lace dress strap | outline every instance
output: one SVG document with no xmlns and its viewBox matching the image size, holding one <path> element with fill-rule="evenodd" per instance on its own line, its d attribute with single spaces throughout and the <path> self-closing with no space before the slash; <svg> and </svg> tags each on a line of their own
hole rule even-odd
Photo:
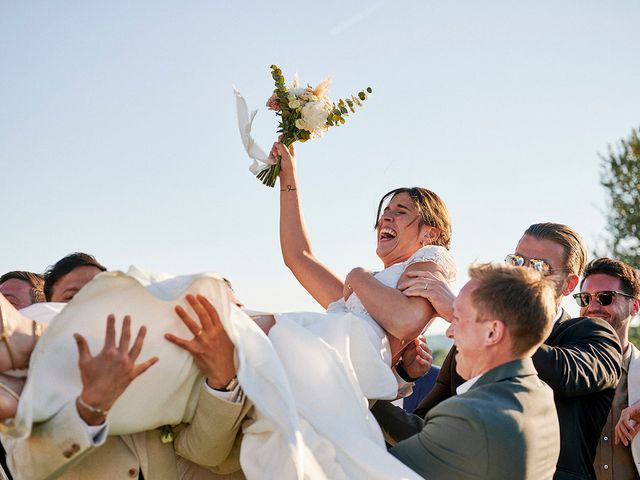
<svg viewBox="0 0 640 480">
<path fill-rule="evenodd" d="M 443 274 L 447 282 L 451 283 L 455 280 L 456 272 L 456 267 L 454 259 L 448 250 L 442 246 L 430 245 L 421 248 L 413 254 L 411 258 L 405 262 L 404 269 L 416 263 L 429 262 L 435 263 Z"/>
</svg>

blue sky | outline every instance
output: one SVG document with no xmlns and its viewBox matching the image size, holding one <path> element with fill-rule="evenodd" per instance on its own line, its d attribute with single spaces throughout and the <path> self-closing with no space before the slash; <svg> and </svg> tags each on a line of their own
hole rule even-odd
<svg viewBox="0 0 640 480">
<path fill-rule="evenodd" d="M 300 187 L 316 254 L 341 276 L 357 265 L 379 270 L 372 227 L 378 197 L 395 187 L 418 185 L 436 190 L 448 204 L 454 220 L 453 252 L 459 263 L 459 289 L 470 261 L 502 260 L 531 222 L 556 221 L 574 226 L 593 249 L 604 233 L 605 191 L 599 186 L 600 153 L 640 124 L 639 2 L 627 1 L 508 2 L 358 1 L 309 4 L 235 1 L 42 1 L 16 2 L 1 0 L 0 5 L 0 159 L 3 183 L 0 271 L 19 269 L 39 271 L 71 251 L 88 251 L 112 269 L 126 269 L 130 264 L 173 273 L 217 271 L 232 279 L 245 303 L 255 309 L 287 311 L 320 309 L 282 265 L 278 241 L 278 194 L 252 178 L 237 130 L 232 85 L 241 90 L 252 108 L 261 108 L 255 123 L 255 136 L 266 150 L 275 137 L 276 119 L 263 105 L 273 88 L 268 66 L 276 62 L 290 79 L 297 71 L 302 81 L 314 84 L 329 74 L 333 77 L 332 98 L 346 96 L 370 85 L 375 92 L 346 125 L 298 148 Z"/>
</svg>

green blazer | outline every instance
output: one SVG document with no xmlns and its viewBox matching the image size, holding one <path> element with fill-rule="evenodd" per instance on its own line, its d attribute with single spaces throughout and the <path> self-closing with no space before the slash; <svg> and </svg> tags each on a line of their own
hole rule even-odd
<svg viewBox="0 0 640 480">
<path fill-rule="evenodd" d="M 531 358 L 515 360 L 499 366 L 483 374 L 466 394 L 450 398 L 432 409 L 427 416 L 421 431 L 392 448 L 391 453 L 426 479 L 493 479 L 497 480 L 514 479 L 542 480 L 553 478 L 560 449 L 560 433 L 552 390 L 539 379 Z"/>
</svg>

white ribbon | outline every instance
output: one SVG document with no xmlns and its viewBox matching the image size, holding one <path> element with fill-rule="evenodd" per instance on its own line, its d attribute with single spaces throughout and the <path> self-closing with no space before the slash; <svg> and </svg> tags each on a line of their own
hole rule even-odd
<svg viewBox="0 0 640 480">
<path fill-rule="evenodd" d="M 249 112 L 246 101 L 239 91 L 234 88 L 234 93 L 236 97 L 236 104 L 238 125 L 242 141 L 245 149 L 248 155 L 253 161 L 248 170 L 255 175 L 275 164 L 275 160 L 267 155 L 255 141 L 251 134 L 252 123 L 257 113 L 257 109 Z"/>
</svg>

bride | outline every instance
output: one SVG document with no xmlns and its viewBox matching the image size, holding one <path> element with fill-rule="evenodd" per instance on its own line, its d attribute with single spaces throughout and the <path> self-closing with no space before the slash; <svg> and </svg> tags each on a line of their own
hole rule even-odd
<svg viewBox="0 0 640 480">
<path fill-rule="evenodd" d="M 333 321 L 344 313 L 353 313 L 363 320 L 372 338 L 377 338 L 382 358 L 390 367 L 397 364 L 407 343 L 421 334 L 434 318 L 436 312 L 428 300 L 420 297 L 408 297 L 395 287 L 412 270 L 429 271 L 449 283 L 455 278 L 455 264 L 448 250 L 451 236 L 451 228 L 449 214 L 444 202 L 432 191 L 422 188 L 398 188 L 386 194 L 380 201 L 376 218 L 377 254 L 386 269 L 376 273 L 358 267 L 351 270 L 343 282 L 314 256 L 304 220 L 296 171 L 294 147 L 287 148 L 283 143 L 275 142 L 270 155 L 281 155 L 280 190 L 280 239 L 284 262 L 301 284 L 330 314 L 329 321 Z M 277 319 L 299 319 L 304 323 L 310 322 L 298 314 L 276 315 Z"/>
</svg>

